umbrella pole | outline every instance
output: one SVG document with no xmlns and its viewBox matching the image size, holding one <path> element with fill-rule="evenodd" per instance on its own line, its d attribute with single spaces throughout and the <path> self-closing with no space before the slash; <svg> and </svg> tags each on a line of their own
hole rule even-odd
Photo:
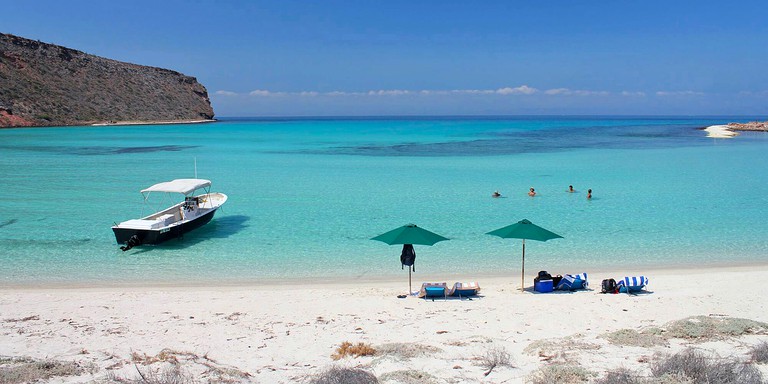
<svg viewBox="0 0 768 384">
<path fill-rule="evenodd" d="M 412 293 L 411 276 L 411 268 L 409 265 L 409 295 L 413 294 Z"/>
<path fill-rule="evenodd" d="M 524 292 L 524 270 L 525 250 L 525 239 L 523 239 L 522 248 L 522 263 L 521 282 L 521 292 Z"/>
</svg>

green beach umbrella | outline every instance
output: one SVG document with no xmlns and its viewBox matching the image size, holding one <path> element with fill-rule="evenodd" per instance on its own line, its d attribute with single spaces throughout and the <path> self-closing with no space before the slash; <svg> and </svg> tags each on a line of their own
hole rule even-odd
<svg viewBox="0 0 768 384">
<path fill-rule="evenodd" d="M 434 245 L 435 243 L 449 239 L 417 226 L 414 224 L 408 224 L 370 239 L 384 242 L 390 245 L 403 245 L 403 250 L 401 254 L 401 262 L 405 265 L 409 266 L 409 295 L 412 291 L 411 278 L 412 267 L 415 260 L 415 252 L 413 249 L 413 244 L 422 245 Z"/>
<path fill-rule="evenodd" d="M 502 238 L 514 238 L 523 240 L 522 257 L 521 292 L 524 290 L 524 273 L 525 251 L 525 240 L 545 241 L 563 237 L 550 231 L 540 227 L 534 224 L 527 219 L 523 219 L 517 223 L 489 232 L 486 234 L 498 236 Z"/>
</svg>

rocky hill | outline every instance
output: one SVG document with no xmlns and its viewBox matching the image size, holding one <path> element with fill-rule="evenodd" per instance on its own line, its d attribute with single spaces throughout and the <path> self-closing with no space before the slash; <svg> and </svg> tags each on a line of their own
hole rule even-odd
<svg viewBox="0 0 768 384">
<path fill-rule="evenodd" d="M 121 62 L 92 55 L 65 47 L 0 33 L 0 127 L 80 125 L 99 123 L 165 121 L 192 121 L 212 119 L 214 115 L 206 88 L 193 77 L 170 70 Z"/>
</svg>

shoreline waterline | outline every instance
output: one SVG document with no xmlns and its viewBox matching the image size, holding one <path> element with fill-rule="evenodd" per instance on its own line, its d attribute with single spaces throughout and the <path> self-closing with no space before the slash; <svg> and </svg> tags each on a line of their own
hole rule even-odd
<svg viewBox="0 0 768 384">
<path fill-rule="evenodd" d="M 400 277 L 384 276 L 342 276 L 331 278 L 261 279 L 257 280 L 206 281 L 191 283 L 187 280 L 160 282 L 126 282 L 104 283 L 83 282 L 73 283 L 54 283 L 4 284 L 0 285 L 0 292 L 75 291 L 102 291 L 106 292 L 128 290 L 134 291 L 219 290 L 247 290 L 263 288 L 298 289 L 329 287 L 352 288 L 362 286 L 407 286 L 407 272 Z M 748 263 L 728 264 L 724 263 L 693 267 L 673 266 L 663 266 L 643 268 L 624 268 L 620 269 L 615 267 L 561 270 L 557 269 L 546 269 L 553 275 L 588 273 L 591 289 L 598 290 L 601 279 L 640 275 L 652 278 L 654 275 L 681 276 L 696 274 L 722 272 L 747 272 L 757 269 L 768 269 L 768 262 L 754 262 Z M 423 282 L 446 282 L 450 287 L 454 282 L 475 281 L 482 287 L 489 284 L 516 284 L 519 290 L 520 270 L 509 269 L 509 272 L 485 273 L 438 274 L 427 272 L 412 275 L 412 288 L 417 291 Z M 526 268 L 525 283 L 528 288 L 539 270 Z"/>
<path fill-rule="evenodd" d="M 90 126 L 125 126 L 148 125 L 161 125 L 184 124 L 193 124 L 212 123 L 218 121 L 215 119 L 201 119 L 197 120 L 161 120 L 139 121 L 116 121 L 112 122 L 96 123 L 90 124 Z"/>
</svg>

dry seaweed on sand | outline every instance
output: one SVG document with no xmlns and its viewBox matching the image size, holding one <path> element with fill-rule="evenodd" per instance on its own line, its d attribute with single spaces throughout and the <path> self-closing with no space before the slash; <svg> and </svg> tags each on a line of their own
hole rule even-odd
<svg viewBox="0 0 768 384">
<path fill-rule="evenodd" d="M 484 376 L 488 376 L 496 367 L 513 367 L 513 365 L 510 353 L 504 348 L 500 346 L 490 346 L 483 355 L 477 357 L 476 359 L 482 367 L 488 370 L 484 374 Z"/>
<path fill-rule="evenodd" d="M 150 367 L 156 364 L 168 364 L 172 366 L 189 368 L 200 376 L 194 379 L 205 379 L 205 382 L 239 382 L 245 380 L 249 380 L 251 374 L 232 367 L 221 364 L 208 356 L 207 354 L 201 356 L 191 352 L 179 351 L 166 348 L 155 355 L 149 355 L 145 353 L 132 352 L 131 359 L 139 374 L 146 372 L 152 375 L 154 379 L 163 378 L 157 375 L 167 376 L 170 380 L 175 377 L 183 381 L 177 381 L 181 383 L 186 383 L 185 371 L 181 370 L 176 372 L 164 371 L 158 373 L 150 369 L 144 370 L 139 368 L 139 365 Z M 123 378 L 121 380 L 133 380 Z M 169 382 L 178 382 L 173 380 Z"/>
<path fill-rule="evenodd" d="M 89 365 L 84 366 L 76 362 L 66 362 L 54 360 L 40 360 L 24 357 L 0 357 L 0 383 L 5 384 L 27 383 L 50 379 L 56 377 L 61 377 L 78 376 L 86 373 L 95 371 L 97 367 Z"/>
<path fill-rule="evenodd" d="M 368 356 L 372 356 L 377 352 L 371 345 L 361 342 L 354 344 L 350 342 L 344 341 L 336 350 L 331 356 L 333 360 L 338 360 L 348 356 L 355 357 Z"/>
<path fill-rule="evenodd" d="M 560 384 L 581 383 L 586 383 L 596 374 L 578 365 L 564 364 L 554 364 L 552 365 L 547 365 L 533 372 L 526 378 L 525 383 L 530 384 L 547 384 L 556 383 Z"/>
<path fill-rule="evenodd" d="M 415 343 L 386 343 L 375 347 L 375 356 L 391 356 L 406 360 L 408 359 L 430 355 L 442 352 L 442 349 L 432 346 Z"/>
<path fill-rule="evenodd" d="M 768 334 L 768 323 L 765 323 L 747 319 L 726 317 L 724 318 L 718 318 L 706 316 L 694 316 L 668 323 L 665 327 L 665 337 L 697 340 L 702 341 L 717 340 L 729 337 L 735 337 L 750 334 L 754 334 L 763 335 Z"/>
<path fill-rule="evenodd" d="M 399 370 L 397 371 L 389 372 L 381 375 L 378 380 L 382 383 L 414 384 L 431 384 L 440 382 L 436 377 L 426 372 L 417 370 Z"/>
<path fill-rule="evenodd" d="M 379 380 L 370 372 L 363 369 L 332 366 L 317 374 L 312 376 L 308 380 L 309 384 L 346 384 L 350 383 L 361 384 L 378 384 Z"/>
<path fill-rule="evenodd" d="M 667 340 L 662 335 L 662 330 L 657 328 L 649 328 L 644 330 L 638 331 L 631 329 L 623 329 L 601 335 L 600 337 L 607 340 L 611 344 L 623 346 L 634 346 L 647 348 L 657 346 L 667 346 L 668 344 Z"/>
<path fill-rule="evenodd" d="M 594 381 L 594 384 L 650 384 L 648 379 L 641 376 L 635 372 L 625 368 L 619 368 L 607 372 L 604 376 Z M 661 384 L 660 382 L 655 384 Z"/>
<path fill-rule="evenodd" d="M 764 341 L 752 347 L 750 353 L 752 362 L 759 364 L 764 364 L 768 363 L 768 341 Z"/>
<path fill-rule="evenodd" d="M 550 360 L 557 359 L 563 361 L 570 361 L 569 356 L 580 351 L 588 351 L 601 349 L 599 345 L 594 343 L 583 341 L 575 337 L 567 337 L 556 339 L 544 339 L 535 341 L 531 343 L 525 348 L 523 352 L 530 355 L 536 355 L 540 357 L 544 360 Z"/>
<path fill-rule="evenodd" d="M 661 357 L 652 362 L 650 368 L 655 378 L 672 377 L 684 378 L 684 382 L 708 384 L 708 383 L 729 384 L 763 384 L 762 376 L 759 370 L 753 365 L 742 362 L 732 358 L 725 359 L 717 357 L 711 357 L 691 349 L 687 349 L 676 354 Z"/>
<path fill-rule="evenodd" d="M 181 366 L 174 364 L 169 365 L 165 365 L 163 369 L 157 371 L 148 366 L 141 367 L 134 365 L 136 372 L 135 377 L 130 378 L 122 377 L 110 372 L 107 378 L 107 383 L 145 384 L 195 384 L 199 383 L 194 376 L 185 370 Z"/>
</svg>

